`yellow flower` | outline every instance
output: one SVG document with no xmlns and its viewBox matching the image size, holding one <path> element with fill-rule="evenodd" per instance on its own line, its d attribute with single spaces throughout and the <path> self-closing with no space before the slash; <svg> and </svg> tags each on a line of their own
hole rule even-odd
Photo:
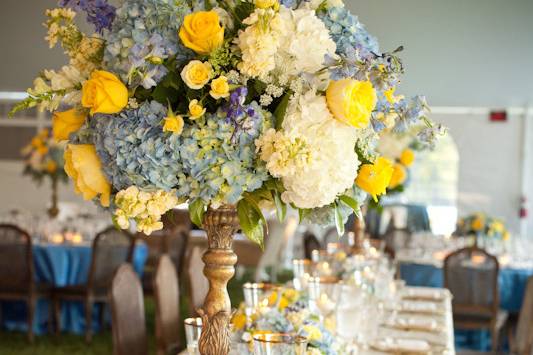
<svg viewBox="0 0 533 355">
<path fill-rule="evenodd" d="M 229 96 L 229 86 L 227 77 L 223 76 L 221 76 L 211 82 L 211 87 L 210 94 L 213 98 L 217 99 L 221 98 L 225 98 Z"/>
<path fill-rule="evenodd" d="M 148 216 L 145 218 L 136 218 L 137 228 L 138 231 L 142 232 L 147 235 L 149 235 L 154 231 L 160 230 L 163 228 L 163 224 L 160 220 L 160 216 Z"/>
<path fill-rule="evenodd" d="M 246 315 L 240 312 L 239 312 L 235 314 L 232 319 L 231 322 L 235 330 L 243 330 L 246 325 Z"/>
<path fill-rule="evenodd" d="M 179 36 L 184 45 L 199 54 L 208 54 L 222 45 L 224 38 L 224 28 L 220 26 L 220 22 L 218 14 L 214 11 L 198 11 L 186 16 L 179 32 Z"/>
<path fill-rule="evenodd" d="M 52 160 L 48 160 L 45 168 L 48 173 L 53 174 L 57 169 L 57 163 L 56 163 Z"/>
<path fill-rule="evenodd" d="M 71 109 L 66 111 L 60 112 L 55 112 L 53 115 L 53 136 L 56 142 L 64 140 L 68 140 L 71 133 L 77 131 L 84 123 L 87 116 L 76 109 Z"/>
<path fill-rule="evenodd" d="M 337 81 L 332 81 L 327 89 L 326 94 L 327 103 L 330 110 L 337 120 L 357 128 L 364 128 L 368 126 L 371 114 L 376 104 L 376 93 L 370 81 L 359 81 L 351 79 L 344 79 Z"/>
<path fill-rule="evenodd" d="M 384 157 L 380 157 L 372 164 L 363 164 L 360 169 L 355 183 L 362 189 L 371 195 L 377 203 L 377 196 L 386 193 L 386 189 L 390 182 L 392 175 L 394 169 L 393 169 L 391 161 Z"/>
<path fill-rule="evenodd" d="M 82 195 L 85 200 L 90 200 L 95 198 L 100 194 L 100 204 L 105 207 L 109 206 L 110 198 L 111 186 L 104 175 L 102 169 L 100 160 L 96 153 L 95 145 L 86 144 L 78 145 L 68 144 L 64 154 L 65 162 L 65 172 L 72 178 L 76 192 Z"/>
<path fill-rule="evenodd" d="M 507 231 L 506 230 L 503 234 L 502 239 L 505 241 L 509 240 L 511 236 L 509 232 Z"/>
<path fill-rule="evenodd" d="M 36 149 L 43 146 L 44 144 L 43 140 L 38 136 L 36 136 L 32 138 L 31 142 L 31 146 Z"/>
<path fill-rule="evenodd" d="M 273 7 L 275 9 L 277 9 L 279 6 L 279 2 L 276 0 L 255 0 L 255 5 L 256 7 L 261 9 L 265 9 Z"/>
<path fill-rule="evenodd" d="M 41 145 L 36 148 L 37 152 L 41 155 L 44 155 L 48 153 L 49 149 L 48 147 L 44 145 Z"/>
<path fill-rule="evenodd" d="M 485 226 L 485 221 L 483 217 L 481 216 L 477 216 L 472 220 L 471 225 L 472 230 L 476 231 L 478 232 L 483 230 Z"/>
<path fill-rule="evenodd" d="M 197 99 L 194 99 L 190 101 L 189 106 L 189 119 L 194 120 L 204 115 L 206 111 L 206 109 L 199 103 Z"/>
<path fill-rule="evenodd" d="M 197 90 L 202 88 L 212 78 L 213 74 L 213 70 L 211 65 L 207 62 L 202 62 L 198 60 L 192 60 L 183 68 L 180 75 L 182 79 L 189 88 Z"/>
<path fill-rule="evenodd" d="M 120 112 L 128 103 L 128 90 L 116 75 L 106 71 L 97 70 L 92 72 L 91 78 L 83 83 L 82 92 L 82 105 L 87 108 L 90 108 L 90 114 L 100 113 L 111 114 Z"/>
<path fill-rule="evenodd" d="M 492 222 L 490 226 L 490 229 L 496 233 L 503 233 L 505 230 L 504 224 L 500 221 L 496 220 Z"/>
<path fill-rule="evenodd" d="M 392 87 L 387 90 L 383 92 L 384 95 L 387 100 L 390 104 L 393 104 L 404 98 L 404 95 L 394 96 L 394 93 L 396 88 L 394 87 Z"/>
<path fill-rule="evenodd" d="M 400 162 L 405 166 L 408 167 L 412 165 L 415 159 L 415 155 L 413 151 L 410 149 L 405 149 L 401 154 L 400 158 Z"/>
<path fill-rule="evenodd" d="M 174 134 L 178 134 L 178 135 L 182 133 L 184 124 L 184 121 L 181 115 L 175 115 L 174 113 L 170 112 L 168 116 L 164 119 L 163 131 L 166 132 L 171 132 Z"/>
<path fill-rule="evenodd" d="M 395 188 L 403 183 L 407 177 L 407 173 L 406 170 L 402 164 L 395 163 L 393 169 L 394 169 L 391 178 L 388 188 L 392 188 L 391 189 Z"/>
<path fill-rule="evenodd" d="M 321 340 L 322 336 L 322 334 L 319 328 L 315 326 L 311 325 L 305 325 L 301 328 L 308 334 L 308 340 L 311 341 L 317 341 Z"/>
</svg>

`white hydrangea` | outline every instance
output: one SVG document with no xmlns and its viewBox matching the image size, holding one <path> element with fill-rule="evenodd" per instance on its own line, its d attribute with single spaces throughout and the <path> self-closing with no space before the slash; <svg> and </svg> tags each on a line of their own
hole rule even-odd
<svg viewBox="0 0 533 355">
<path fill-rule="evenodd" d="M 336 197 L 352 186 L 357 175 L 357 170 L 360 163 L 354 149 L 358 135 L 357 130 L 334 119 L 328 109 L 325 96 L 317 96 L 315 92 L 310 91 L 303 95 L 293 97 L 290 102 L 282 125 L 283 133 L 291 137 L 304 137 L 311 157 L 308 163 L 301 169 L 292 170 L 290 174 L 281 177 L 286 190 L 282 195 L 282 199 L 288 203 L 292 203 L 301 208 L 312 208 L 324 206 L 334 201 Z"/>
<path fill-rule="evenodd" d="M 281 6 L 278 14 L 280 26 L 277 36 L 279 39 L 279 49 L 277 52 L 277 67 L 290 76 L 298 75 L 303 72 L 308 73 L 315 73 L 323 68 L 325 55 L 335 56 L 336 47 L 335 43 L 331 38 L 328 30 L 325 25 L 316 15 L 314 10 L 302 8 L 294 10 Z"/>
<path fill-rule="evenodd" d="M 382 133 L 381 132 L 376 151 L 377 150 L 381 155 L 394 160 L 399 158 L 402 152 L 407 148 L 408 148 L 413 139 L 410 135 L 406 134 L 405 135 L 395 134 L 390 131 L 386 131 Z"/>
</svg>

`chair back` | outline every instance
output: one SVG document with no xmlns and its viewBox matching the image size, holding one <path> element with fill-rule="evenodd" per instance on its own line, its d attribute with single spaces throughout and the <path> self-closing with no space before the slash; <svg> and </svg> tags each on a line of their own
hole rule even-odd
<svg viewBox="0 0 533 355">
<path fill-rule="evenodd" d="M 308 231 L 306 231 L 303 236 L 304 250 L 306 260 L 307 259 L 311 259 L 313 250 L 318 250 L 322 249 L 322 247 L 319 241 L 316 236 L 312 233 Z"/>
<path fill-rule="evenodd" d="M 181 275 L 185 262 L 185 258 L 189 240 L 189 236 L 192 226 L 188 210 L 174 209 L 171 215 L 165 214 L 162 218 L 165 233 L 164 235 L 163 252 L 170 256 L 176 268 L 178 275 Z"/>
<path fill-rule="evenodd" d="M 134 239 L 126 232 L 113 227 L 110 227 L 97 234 L 93 242 L 91 268 L 89 274 L 88 285 L 90 289 L 101 288 L 108 288 L 115 272 L 119 266 L 126 262 L 130 262 L 132 257 L 134 244 Z"/>
<path fill-rule="evenodd" d="M 179 348 L 180 321 L 179 310 L 179 286 L 177 273 L 171 258 L 164 253 L 159 259 L 153 281 L 156 313 L 156 333 L 158 353 L 160 354 L 177 353 Z"/>
<path fill-rule="evenodd" d="M 32 255 L 32 243 L 31 238 L 28 233 L 15 225 L 7 224 L 0 224 L 0 290 L 5 291 L 22 291 L 29 290 L 33 284 L 33 277 L 34 273 Z"/>
<path fill-rule="evenodd" d="M 143 295 L 141 284 L 135 272 L 130 264 L 125 263 L 118 268 L 112 280 L 109 295 L 112 314 L 112 330 L 114 355 L 147 355 L 148 353 Z"/>
<path fill-rule="evenodd" d="M 259 264 L 262 258 L 263 252 L 259 245 L 247 239 L 243 240 L 239 239 L 233 241 L 233 249 L 237 257 L 237 265 L 240 266 L 256 268 Z"/>
<path fill-rule="evenodd" d="M 192 246 L 189 251 L 188 255 L 187 270 L 186 269 L 187 276 L 189 295 L 190 311 L 193 315 L 197 313 L 196 310 L 202 307 L 205 298 L 209 289 L 209 283 L 203 272 L 204 264 L 202 257 L 205 249 L 200 246 Z"/>
<path fill-rule="evenodd" d="M 529 276 L 523 302 L 519 315 L 516 333 L 516 342 L 514 352 L 519 355 L 529 355 L 533 353 L 533 276 Z"/>
<path fill-rule="evenodd" d="M 463 313 L 470 313 L 480 315 L 493 316 L 498 312 L 499 306 L 499 295 L 498 284 L 499 264 L 496 257 L 487 253 L 485 250 L 475 247 L 468 247 L 456 251 L 448 255 L 444 262 L 444 275 L 445 287 L 449 289 L 453 295 L 453 302 L 454 312 Z"/>
</svg>

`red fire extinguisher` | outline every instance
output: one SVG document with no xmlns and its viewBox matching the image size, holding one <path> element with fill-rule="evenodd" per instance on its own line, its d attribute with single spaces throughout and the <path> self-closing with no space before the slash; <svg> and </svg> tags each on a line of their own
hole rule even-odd
<svg viewBox="0 0 533 355">
<path fill-rule="evenodd" d="M 523 219 L 527 218 L 528 212 L 526 205 L 527 201 L 527 198 L 525 197 L 521 197 L 521 204 L 519 214 L 520 218 Z"/>
</svg>

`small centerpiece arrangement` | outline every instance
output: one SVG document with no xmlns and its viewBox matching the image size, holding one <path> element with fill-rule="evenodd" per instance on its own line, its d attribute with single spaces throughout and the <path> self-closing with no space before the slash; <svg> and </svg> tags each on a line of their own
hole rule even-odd
<svg viewBox="0 0 533 355">
<path fill-rule="evenodd" d="M 273 0 L 123 0 L 117 8 L 103 0 L 60 0 L 60 7 L 46 11 L 49 46 L 61 45 L 70 60 L 60 70 L 46 70 L 36 79 L 25 100 L 15 107 L 15 111 L 34 106 L 56 112 L 53 124 L 55 137 L 66 142 L 65 169 L 80 194 L 108 209 L 119 228 L 134 228 L 147 234 L 163 227 L 160 217 L 179 202 L 188 202 L 192 221 L 207 229 L 210 249 L 204 256 L 206 276 L 211 280 L 211 287 L 204 306 L 205 318 L 200 347 L 202 354 L 225 354 L 229 348 L 227 327 L 231 305 L 224 286 L 232 276 L 236 258 L 231 249 L 231 234 L 240 229 L 251 240 L 262 245 L 266 223 L 261 207 L 272 206 L 282 220 L 289 206 L 298 210 L 301 218 L 320 224 L 335 223 L 341 235 L 348 216 L 359 211 L 368 194 L 375 200 L 387 192 L 394 170 L 394 163 L 375 150 L 385 129 L 403 133 L 413 125 L 424 125 L 416 137 L 420 145 L 430 145 L 443 129 L 428 119 L 425 99 L 420 96 L 409 99 L 393 94 L 404 68 L 398 55 L 402 47 L 388 52 L 380 50 L 377 41 L 340 0 L 311 1 Z M 85 34 L 74 23 L 78 12 L 84 12 L 88 22 L 94 25 L 95 33 Z"/>
<path fill-rule="evenodd" d="M 58 181 L 67 182 L 68 178 L 63 168 L 64 163 L 63 159 L 64 149 L 64 144 L 58 144 L 51 135 L 50 130 L 45 128 L 41 130 L 32 138 L 30 143 L 23 148 L 21 152 L 24 160 L 24 167 L 23 174 L 31 177 L 38 185 L 42 184 L 43 180 L 49 179 L 51 184 L 52 191 L 51 204 L 48 210 L 49 216 L 53 218 L 57 216 L 59 212 L 58 205 Z"/>
<path fill-rule="evenodd" d="M 455 234 L 466 236 L 470 235 L 475 236 L 476 245 L 483 247 L 493 247 L 494 241 L 501 242 L 505 242 L 509 240 L 511 236 L 504 223 L 501 219 L 495 218 L 484 213 L 478 212 L 458 219 L 457 224 L 457 228 Z"/>
</svg>

